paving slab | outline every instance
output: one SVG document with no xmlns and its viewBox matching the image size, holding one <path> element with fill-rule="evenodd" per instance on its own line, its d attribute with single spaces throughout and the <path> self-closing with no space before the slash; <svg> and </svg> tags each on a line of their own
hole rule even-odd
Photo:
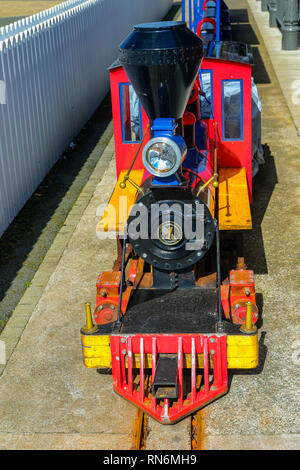
<svg viewBox="0 0 300 470">
<path fill-rule="evenodd" d="M 8 449 L 13 450 L 37 450 L 76 450 L 80 449 L 89 450 L 124 450 L 124 434 L 107 434 L 103 433 L 89 434 L 83 434 L 77 433 L 73 434 L 49 433 L 42 434 L 34 433 L 0 433 L 0 450 L 4 450 Z"/>
<path fill-rule="evenodd" d="M 300 114 L 299 110 L 300 98 L 300 49 L 293 51 L 285 51 L 281 49 L 282 34 L 278 28 L 269 28 L 269 12 L 261 12 L 261 2 L 256 0 L 247 0 L 248 7 L 256 23 L 257 29 L 263 38 L 264 43 L 272 63 L 282 91 L 287 103 L 299 136 L 300 134 Z"/>
<path fill-rule="evenodd" d="M 190 432 L 191 422 L 189 418 L 182 420 L 182 421 L 171 426 L 167 425 L 162 425 L 158 422 L 149 417 L 148 422 L 147 430 L 148 430 L 147 436 L 146 447 L 147 450 L 190 450 L 190 446 L 191 438 Z"/>
<path fill-rule="evenodd" d="M 300 435 L 284 434 L 273 436 L 275 435 L 253 435 L 249 434 L 244 436 L 237 435 L 221 436 L 217 436 L 213 438 L 207 437 L 205 441 L 206 445 L 205 449 L 208 450 L 222 449 L 231 450 L 296 450 L 300 448 Z"/>
</svg>

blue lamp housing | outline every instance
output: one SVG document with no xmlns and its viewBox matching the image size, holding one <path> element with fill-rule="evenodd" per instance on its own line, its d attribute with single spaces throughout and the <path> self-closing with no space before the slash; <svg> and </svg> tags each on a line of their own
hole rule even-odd
<svg viewBox="0 0 300 470">
<path fill-rule="evenodd" d="M 187 148 L 185 141 L 180 135 L 175 135 L 175 130 L 177 126 L 175 119 L 171 118 L 158 118 L 154 120 L 152 128 L 153 134 L 153 138 L 166 137 L 173 141 L 179 148 L 181 152 L 182 156 L 186 154 Z M 164 185 L 173 186 L 178 186 L 181 182 L 178 176 L 177 171 L 172 175 L 167 177 L 163 177 L 155 176 L 152 181 L 152 186 L 166 186 Z"/>
</svg>

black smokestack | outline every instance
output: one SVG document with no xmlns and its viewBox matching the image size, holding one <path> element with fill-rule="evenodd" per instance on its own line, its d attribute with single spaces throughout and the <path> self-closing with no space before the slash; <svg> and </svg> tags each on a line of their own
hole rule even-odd
<svg viewBox="0 0 300 470">
<path fill-rule="evenodd" d="M 184 111 L 203 56 L 202 40 L 186 27 L 185 22 L 173 22 L 165 21 L 135 25 L 133 30 L 120 46 L 120 60 L 148 116 L 152 120 L 159 117 L 181 118 Z"/>
</svg>

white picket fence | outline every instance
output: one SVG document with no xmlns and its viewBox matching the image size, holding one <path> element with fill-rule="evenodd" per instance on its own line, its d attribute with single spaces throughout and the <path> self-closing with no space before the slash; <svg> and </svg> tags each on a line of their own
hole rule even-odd
<svg viewBox="0 0 300 470">
<path fill-rule="evenodd" d="M 130 31 L 133 23 L 160 20 L 172 5 L 172 0 L 71 0 L 24 19 L 0 29 L 0 237 L 10 223 L 61 154 L 91 116 L 106 94 L 109 86 L 109 75 L 107 69 L 118 54 L 118 46 Z"/>
</svg>

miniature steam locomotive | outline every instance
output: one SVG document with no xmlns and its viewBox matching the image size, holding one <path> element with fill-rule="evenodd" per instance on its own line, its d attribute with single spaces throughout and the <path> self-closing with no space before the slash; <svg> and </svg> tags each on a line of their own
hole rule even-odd
<svg viewBox="0 0 300 470">
<path fill-rule="evenodd" d="M 194 28 L 198 34 L 189 29 L 184 21 L 138 24 L 120 46 L 120 56 L 110 69 L 117 180 L 107 208 L 97 228 L 99 233 L 116 233 L 118 256 L 111 271 L 102 272 L 97 279 L 96 307 L 92 315 L 90 305 L 86 303 L 86 324 L 81 330 L 84 362 L 85 366 L 101 370 L 111 367 L 114 390 L 163 424 L 174 423 L 227 392 L 227 368 L 251 369 L 258 365 L 257 309 L 253 273 L 245 264 L 242 252 L 241 232 L 252 228 L 250 206 L 252 199 L 252 170 L 253 148 L 251 111 L 252 107 L 251 50 L 248 46 L 226 40 L 207 40 L 207 34 L 215 33 L 216 28 L 203 30 L 206 23 L 203 19 Z"/>
</svg>

